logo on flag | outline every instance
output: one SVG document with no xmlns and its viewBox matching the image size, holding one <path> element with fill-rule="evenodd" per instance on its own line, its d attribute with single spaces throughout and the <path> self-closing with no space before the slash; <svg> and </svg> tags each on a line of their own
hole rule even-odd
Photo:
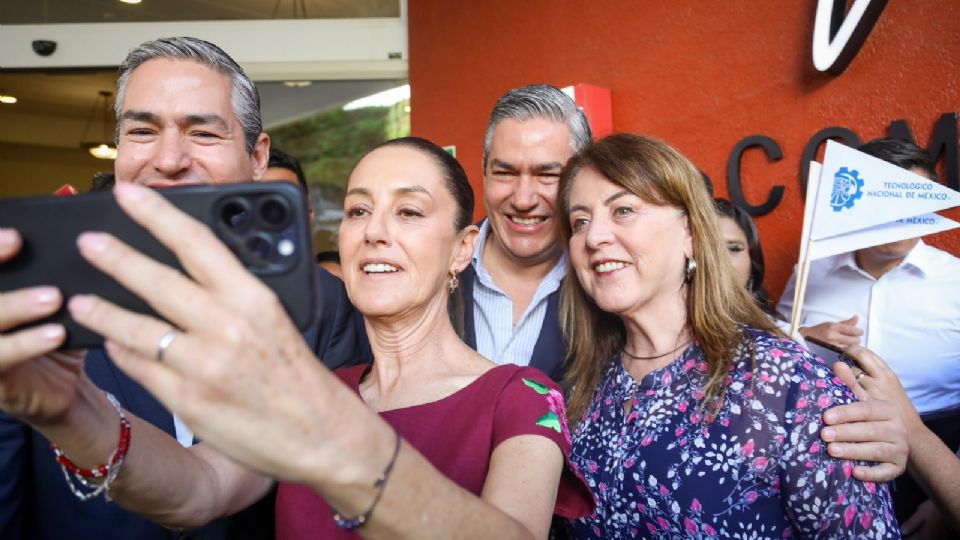
<svg viewBox="0 0 960 540">
<path fill-rule="evenodd" d="M 863 180 L 859 178 L 859 174 L 857 170 L 851 170 L 846 167 L 842 167 L 835 173 L 830 201 L 830 205 L 835 212 L 839 212 L 844 208 L 852 208 L 855 202 L 862 196 Z"/>
</svg>

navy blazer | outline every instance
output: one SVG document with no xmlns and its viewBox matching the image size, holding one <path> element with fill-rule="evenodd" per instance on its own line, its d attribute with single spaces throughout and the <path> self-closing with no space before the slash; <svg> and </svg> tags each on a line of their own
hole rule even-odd
<svg viewBox="0 0 960 540">
<path fill-rule="evenodd" d="M 24 424 L 0 412 L 0 540 L 107 539 L 168 540 L 176 538 L 217 539 L 247 539 L 274 538 L 272 493 L 249 509 L 229 518 L 218 520 L 201 529 L 190 531 L 170 531 L 99 497 L 83 504 L 69 490 L 47 440 Z M 317 290 L 322 300 L 317 305 L 317 317 L 303 336 L 328 368 L 332 369 L 370 361 L 370 350 L 363 332 L 362 320 L 348 300 L 342 282 L 319 268 L 316 277 Z M 85 364 L 86 373 L 98 387 L 115 395 L 126 410 L 174 436 L 175 432 L 172 415 L 141 386 L 118 369 L 101 348 L 88 352 Z"/>
<path fill-rule="evenodd" d="M 529 365 L 539 369 L 545 373 L 556 382 L 560 383 L 565 372 L 565 365 L 566 345 L 560 325 L 559 314 L 559 307 L 560 287 L 547 297 L 547 309 L 538 339 L 535 345 Z M 459 276 L 464 303 L 464 341 L 472 348 L 476 350 L 476 334 L 474 322 L 474 284 L 477 277 L 473 265 L 469 264 Z"/>
</svg>

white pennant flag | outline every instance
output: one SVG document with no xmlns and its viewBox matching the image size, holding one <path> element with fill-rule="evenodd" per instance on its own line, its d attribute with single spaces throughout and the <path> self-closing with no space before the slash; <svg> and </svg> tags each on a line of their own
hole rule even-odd
<svg viewBox="0 0 960 540">
<path fill-rule="evenodd" d="M 901 219 L 923 215 L 960 205 L 960 194 L 940 184 L 874 157 L 829 140 L 827 142 L 809 238 L 815 241 L 894 222 Z M 878 243 L 885 243 L 893 240 L 884 240 Z"/>
<path fill-rule="evenodd" d="M 923 214 L 925 215 L 911 217 L 843 234 L 838 236 L 822 239 L 810 244 L 807 256 L 814 260 L 878 245 L 933 234 L 960 227 L 959 223 L 936 214 Z"/>
</svg>

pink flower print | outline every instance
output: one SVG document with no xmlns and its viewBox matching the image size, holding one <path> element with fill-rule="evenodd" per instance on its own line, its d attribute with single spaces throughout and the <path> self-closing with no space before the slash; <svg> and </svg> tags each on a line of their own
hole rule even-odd
<svg viewBox="0 0 960 540">
<path fill-rule="evenodd" d="M 693 395 L 695 399 L 695 400 L 699 401 L 703 399 L 704 397 L 704 393 L 699 389 L 695 391 L 694 391 Z"/>
<path fill-rule="evenodd" d="M 764 373 L 761 373 L 760 378 L 761 382 L 769 382 L 770 378 L 768 374 Z"/>
<path fill-rule="evenodd" d="M 695 512 L 699 512 L 702 510 L 702 506 L 698 499 L 694 498 L 692 501 L 691 505 L 691 509 Z"/>
<path fill-rule="evenodd" d="M 599 527 L 597 526 L 595 526 L 593 530 L 594 533 L 597 538 L 600 538 L 602 533 Z"/>
<path fill-rule="evenodd" d="M 598 485 L 598 489 L 601 494 L 605 494 L 606 492 L 606 485 L 604 482 L 600 482 Z"/>
<path fill-rule="evenodd" d="M 638 483 L 636 486 L 638 493 L 642 494 L 645 493 L 645 489 L 643 485 Z"/>
<path fill-rule="evenodd" d="M 854 505 L 850 504 L 852 505 L 847 506 L 844 512 L 844 518 L 845 526 L 849 528 L 852 523 L 856 513 L 856 509 Z"/>
<path fill-rule="evenodd" d="M 704 528 L 704 529 L 707 535 L 711 537 L 715 537 L 717 535 L 716 530 L 710 525 L 705 523 Z"/>
<path fill-rule="evenodd" d="M 640 445 L 642 446 L 646 446 L 650 445 L 652 441 L 652 437 L 648 435 L 642 439 Z"/>
<path fill-rule="evenodd" d="M 872 482 L 864 482 L 865 485 L 868 491 L 875 494 L 876 492 L 876 484 Z"/>
<path fill-rule="evenodd" d="M 748 371 L 743 375 L 743 379 L 745 380 L 749 380 L 752 379 L 753 375 L 753 373 L 752 371 Z"/>
<path fill-rule="evenodd" d="M 788 528 L 784 530 L 782 536 L 781 534 L 781 538 L 791 538 L 792 536 L 792 529 Z"/>
<path fill-rule="evenodd" d="M 565 406 L 563 395 L 557 390 L 551 388 L 547 395 L 547 399 L 550 411 L 554 413 L 558 418 L 560 422 L 561 432 L 567 444 L 571 444 L 571 438 L 567 422 Z"/>
<path fill-rule="evenodd" d="M 646 523 L 648 530 L 651 534 L 656 534 L 657 532 L 657 528 L 654 524 L 650 523 Z M 598 535 L 599 537 L 599 532 Z"/>
<path fill-rule="evenodd" d="M 841 492 L 838 496 L 837 499 L 837 504 L 839 505 L 843 505 L 846 499 L 845 494 Z"/>
<path fill-rule="evenodd" d="M 741 447 L 741 453 L 745 456 L 750 456 L 754 453 L 755 444 L 753 439 L 749 439 L 748 442 Z"/>
<path fill-rule="evenodd" d="M 761 456 L 754 459 L 752 463 L 753 469 L 758 473 L 762 473 L 766 468 L 768 461 L 766 457 Z"/>
<path fill-rule="evenodd" d="M 815 382 L 815 386 L 818 388 L 824 388 L 826 387 L 826 383 L 823 379 L 819 379 Z"/>
<path fill-rule="evenodd" d="M 610 398 L 606 398 L 604 402 L 604 403 L 606 406 L 610 406 L 612 405 L 612 401 Z"/>
<path fill-rule="evenodd" d="M 807 401 L 802 398 L 797 400 L 796 404 L 796 408 L 801 409 L 806 407 L 807 405 Z"/>
<path fill-rule="evenodd" d="M 780 480 L 779 476 L 778 476 L 774 478 L 772 483 L 772 487 L 775 492 L 779 491 L 780 484 Z"/>
<path fill-rule="evenodd" d="M 699 423 L 701 419 L 701 415 L 698 413 L 694 413 L 691 417 L 691 422 L 695 424 Z"/>
<path fill-rule="evenodd" d="M 795 416 L 794 421 L 795 424 L 799 424 L 803 422 L 805 420 L 805 416 L 801 414 L 799 414 Z"/>
<path fill-rule="evenodd" d="M 684 526 L 687 533 L 691 534 L 695 534 L 698 532 L 698 528 L 696 524 L 693 520 L 688 517 L 684 517 Z"/>
<path fill-rule="evenodd" d="M 646 510 L 646 505 L 640 502 L 637 502 L 636 505 L 637 510 L 641 513 L 644 513 Z"/>
<path fill-rule="evenodd" d="M 821 448 L 819 442 L 815 442 L 810 445 L 809 450 L 810 453 L 819 453 Z"/>
<path fill-rule="evenodd" d="M 860 520 L 860 524 L 863 529 L 870 529 L 873 519 L 872 513 L 868 511 L 861 515 Z"/>
<path fill-rule="evenodd" d="M 662 517 L 657 516 L 657 522 L 661 529 L 666 530 L 669 528 L 669 523 Z"/>
<path fill-rule="evenodd" d="M 808 460 L 804 463 L 805 467 L 805 468 L 810 469 L 814 468 L 815 464 L 812 460 Z"/>
<path fill-rule="evenodd" d="M 803 362 L 803 369 L 807 371 L 810 371 L 812 368 L 811 364 L 807 361 Z"/>
<path fill-rule="evenodd" d="M 746 493 L 745 497 L 746 503 L 751 504 L 757 500 L 760 494 L 756 491 L 752 490 Z"/>
<path fill-rule="evenodd" d="M 678 405 L 678 410 L 682 413 L 686 412 L 688 405 L 686 401 L 682 402 Z"/>
<path fill-rule="evenodd" d="M 661 495 L 665 496 L 669 495 L 669 491 L 666 487 L 665 485 L 661 484 L 659 490 L 661 494 Z"/>
<path fill-rule="evenodd" d="M 665 372 L 662 377 L 661 380 L 662 384 L 666 386 L 670 385 L 672 381 L 672 378 L 669 372 Z"/>
<path fill-rule="evenodd" d="M 752 390 L 751 389 L 747 389 L 746 391 L 745 389 L 744 396 L 747 398 L 752 398 L 754 394 Z"/>
<path fill-rule="evenodd" d="M 699 371 L 705 372 L 708 370 L 708 366 L 706 361 L 705 361 L 698 362 L 697 367 Z"/>
<path fill-rule="evenodd" d="M 720 422 L 722 426 L 726 427 L 729 426 L 729 418 L 725 417 L 720 421 Z"/>
<path fill-rule="evenodd" d="M 685 372 L 688 372 L 692 370 L 695 365 L 695 361 L 692 359 L 688 359 L 684 364 L 683 368 Z"/>
<path fill-rule="evenodd" d="M 773 357 L 778 359 L 783 356 L 784 356 L 785 353 L 781 350 L 777 349 L 772 349 L 770 353 Z"/>
<path fill-rule="evenodd" d="M 806 391 L 810 388 L 808 383 L 806 382 L 802 382 L 800 385 L 800 390 L 802 391 Z"/>
<path fill-rule="evenodd" d="M 591 460 L 587 464 L 587 468 L 590 474 L 595 473 L 598 469 L 598 465 L 596 462 Z"/>
<path fill-rule="evenodd" d="M 827 469 L 827 474 L 832 474 L 835 468 L 834 463 L 833 464 L 832 462 L 828 464 Z"/>
<path fill-rule="evenodd" d="M 818 399 L 818 406 L 822 408 L 827 408 L 832 404 L 832 400 L 830 396 L 826 395 L 821 395 Z"/>
<path fill-rule="evenodd" d="M 850 479 L 853 469 L 853 465 L 850 461 L 844 460 L 842 464 L 843 471 L 846 479 Z"/>
<path fill-rule="evenodd" d="M 634 466 L 635 462 L 634 458 L 631 457 L 626 460 L 625 461 L 625 467 L 627 468 L 631 468 Z"/>
<path fill-rule="evenodd" d="M 675 436 L 679 437 L 680 436 L 684 434 L 685 430 L 683 427 L 678 427 L 675 431 Z"/>
</svg>

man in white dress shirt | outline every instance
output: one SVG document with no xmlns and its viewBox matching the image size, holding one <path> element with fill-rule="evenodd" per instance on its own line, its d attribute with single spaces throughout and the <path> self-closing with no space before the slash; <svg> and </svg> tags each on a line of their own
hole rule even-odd
<svg viewBox="0 0 960 540">
<path fill-rule="evenodd" d="M 815 261 L 811 265 L 800 324 L 800 334 L 843 347 L 860 343 L 885 359 L 900 379 L 911 400 L 927 425 L 955 451 L 960 443 L 960 259 L 926 244 L 918 237 L 859 250 Z M 859 150 L 936 181 L 935 164 L 927 153 L 912 143 L 893 139 L 877 139 L 863 145 Z M 778 310 L 787 316 L 791 313 L 796 277 L 794 272 L 781 297 Z M 901 488 L 894 491 L 895 505 L 902 521 L 920 501 L 901 503 L 907 489 Z M 811 350 L 825 358 L 837 356 L 811 343 Z"/>
</svg>

